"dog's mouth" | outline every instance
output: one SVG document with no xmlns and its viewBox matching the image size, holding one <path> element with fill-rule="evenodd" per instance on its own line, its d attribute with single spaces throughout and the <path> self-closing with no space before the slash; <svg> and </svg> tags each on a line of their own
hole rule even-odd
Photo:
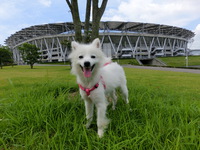
<svg viewBox="0 0 200 150">
<path fill-rule="evenodd" d="M 93 66 L 87 67 L 83 67 L 80 65 L 81 68 L 83 72 L 84 76 L 88 78 L 89 77 L 91 77 L 93 69 L 94 69 L 95 65 L 95 63 Z"/>
</svg>

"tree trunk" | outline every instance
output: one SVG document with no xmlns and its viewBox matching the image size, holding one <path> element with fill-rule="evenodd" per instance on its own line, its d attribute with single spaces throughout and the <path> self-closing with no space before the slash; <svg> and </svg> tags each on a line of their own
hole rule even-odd
<svg viewBox="0 0 200 150">
<path fill-rule="evenodd" d="M 71 11 L 73 21 L 74 25 L 75 35 L 75 40 L 79 42 L 82 42 L 82 35 L 81 28 L 82 30 L 81 23 L 79 13 L 78 5 L 77 0 L 71 0 L 71 4 L 69 0 L 66 0 L 67 3 Z"/>
<path fill-rule="evenodd" d="M 76 20 L 77 21 L 74 21 L 75 37 L 75 40 L 79 42 L 82 42 L 82 37 L 81 26 L 81 22 Z"/>
<path fill-rule="evenodd" d="M 91 8 L 91 0 L 87 0 L 86 9 L 85 19 L 84 34 L 84 43 L 89 43 L 91 39 L 90 38 L 90 16 L 91 10 L 90 12 Z"/>
<path fill-rule="evenodd" d="M 103 0 L 100 8 L 99 9 L 98 4 L 99 0 L 93 0 L 92 19 L 92 40 L 94 40 L 94 39 L 99 37 L 99 27 L 101 18 L 105 10 L 108 0 Z"/>
<path fill-rule="evenodd" d="M 0 67 L 2 70 L 3 66 L 2 61 L 0 61 Z"/>
<path fill-rule="evenodd" d="M 72 6 L 73 12 L 72 10 L 73 13 L 72 14 L 74 23 L 75 33 L 75 40 L 79 42 L 82 42 L 82 36 L 81 27 L 81 23 L 79 13 L 78 5 L 77 0 L 72 0 L 71 4 L 72 2 Z"/>
<path fill-rule="evenodd" d="M 98 0 L 93 0 L 93 4 L 92 15 L 92 40 L 94 40 L 94 39 L 99 37 L 99 25 L 100 21 L 99 16 Z"/>
<path fill-rule="evenodd" d="M 33 69 L 33 64 L 30 64 L 31 69 Z"/>
<path fill-rule="evenodd" d="M 84 42 L 87 43 L 94 39 L 99 37 L 99 26 L 101 18 L 105 10 L 108 0 L 103 0 L 100 9 L 98 6 L 99 0 L 87 0 L 86 11 L 85 19 L 84 34 L 85 35 Z M 75 35 L 75 40 L 79 42 L 82 42 L 82 34 L 81 30 L 82 28 L 79 13 L 78 4 L 77 0 L 66 0 L 67 3 L 71 11 L 72 16 L 74 25 Z M 91 40 L 90 37 L 90 17 L 91 1 L 92 3 L 92 27 Z"/>
</svg>

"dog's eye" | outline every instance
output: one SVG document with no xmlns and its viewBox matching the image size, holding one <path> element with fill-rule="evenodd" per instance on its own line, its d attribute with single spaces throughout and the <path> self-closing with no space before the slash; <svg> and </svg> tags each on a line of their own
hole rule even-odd
<svg viewBox="0 0 200 150">
<path fill-rule="evenodd" d="M 79 59 L 83 59 L 83 56 L 81 55 L 80 54 Z"/>
<path fill-rule="evenodd" d="M 92 54 L 91 58 L 94 59 L 97 57 L 93 55 Z"/>
</svg>

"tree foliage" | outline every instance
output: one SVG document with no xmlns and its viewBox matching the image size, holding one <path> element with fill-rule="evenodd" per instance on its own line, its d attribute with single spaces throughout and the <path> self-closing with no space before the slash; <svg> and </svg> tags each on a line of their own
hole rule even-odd
<svg viewBox="0 0 200 150">
<path fill-rule="evenodd" d="M 84 39 L 82 36 L 81 29 L 82 26 L 79 13 L 78 4 L 77 0 L 66 0 L 67 3 L 70 9 L 72 16 L 72 17 L 74 24 L 75 36 L 75 40 L 80 42 L 85 41 L 83 42 L 87 43 L 94 39 L 99 37 L 99 27 L 100 21 L 102 17 L 106 7 L 108 0 L 102 0 L 100 7 L 99 6 L 99 0 L 87 0 L 86 5 L 85 21 L 84 28 Z M 90 25 L 90 15 L 92 14 L 92 19 L 91 28 Z M 91 12 L 92 9 L 92 13 Z"/>
<path fill-rule="evenodd" d="M 27 43 L 24 43 L 22 46 L 18 47 L 19 50 L 22 56 L 23 61 L 30 65 L 31 69 L 33 69 L 33 67 L 34 63 L 39 62 L 40 56 L 39 47 L 38 49 L 35 45 Z"/>
<path fill-rule="evenodd" d="M 8 47 L 3 46 L 1 47 L 0 48 L 0 68 L 2 69 L 4 65 L 6 65 L 12 63 L 13 63 L 12 54 Z"/>
</svg>

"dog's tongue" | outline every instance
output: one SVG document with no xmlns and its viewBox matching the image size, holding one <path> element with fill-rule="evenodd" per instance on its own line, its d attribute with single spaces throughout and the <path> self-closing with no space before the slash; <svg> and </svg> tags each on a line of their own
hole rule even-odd
<svg viewBox="0 0 200 150">
<path fill-rule="evenodd" d="M 84 76 L 88 78 L 89 77 L 91 76 L 91 72 L 92 73 L 90 68 L 84 68 L 83 70 Z"/>
</svg>

